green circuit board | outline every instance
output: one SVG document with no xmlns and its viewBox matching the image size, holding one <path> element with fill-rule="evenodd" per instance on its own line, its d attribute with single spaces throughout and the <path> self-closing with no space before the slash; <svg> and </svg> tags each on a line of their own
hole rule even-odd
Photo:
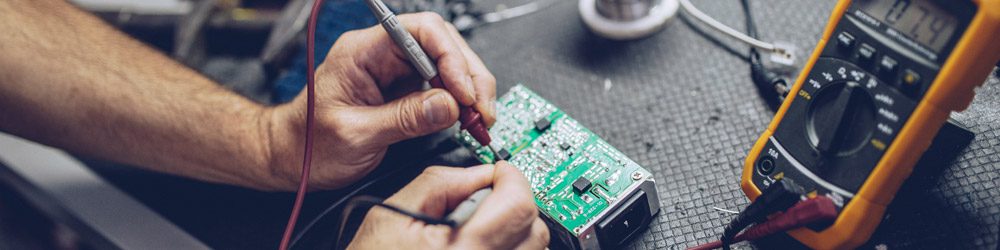
<svg viewBox="0 0 1000 250">
<path fill-rule="evenodd" d="M 650 177 L 650 173 L 558 108 L 522 85 L 518 85 L 498 99 L 498 120 L 490 130 L 493 140 L 492 145 L 499 153 L 495 156 L 489 149 L 478 144 L 467 132 L 463 131 L 456 135 L 459 142 L 475 152 L 481 163 L 493 163 L 498 157 L 505 159 L 520 170 L 529 179 L 536 203 L 541 212 L 577 236 L 587 227 L 596 221 L 622 199 L 643 180 Z"/>
</svg>

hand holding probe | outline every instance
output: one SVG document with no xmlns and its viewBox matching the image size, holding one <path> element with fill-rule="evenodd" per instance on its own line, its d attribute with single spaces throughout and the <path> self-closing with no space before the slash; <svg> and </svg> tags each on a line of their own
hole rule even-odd
<svg viewBox="0 0 1000 250">
<path fill-rule="evenodd" d="M 423 79 L 428 82 L 434 88 L 445 88 L 435 65 L 413 37 L 398 20 L 393 12 L 380 0 L 366 0 L 365 2 L 396 45 L 403 50 L 407 58 L 414 66 Z M 467 131 L 477 142 L 488 147 L 495 157 L 498 153 L 490 144 L 491 138 L 481 114 L 469 106 L 461 106 L 459 116 L 460 128 Z M 485 188 L 474 193 L 453 210 L 450 214 L 446 216 L 446 220 L 453 222 L 457 225 L 461 225 L 470 218 L 481 202 L 492 192 L 492 188 Z"/>
<path fill-rule="evenodd" d="M 414 66 L 423 79 L 429 83 L 431 87 L 444 89 L 445 87 L 437 70 L 434 63 L 420 46 L 419 44 L 407 30 L 403 24 L 399 22 L 395 15 L 381 0 L 366 0 L 365 2 L 375 16 L 397 46 L 401 47 L 407 58 Z M 488 147 L 495 156 L 498 152 L 490 145 L 491 139 L 486 125 L 480 113 L 470 106 L 461 106 L 459 118 L 460 128 L 467 131 L 477 142 Z"/>
</svg>

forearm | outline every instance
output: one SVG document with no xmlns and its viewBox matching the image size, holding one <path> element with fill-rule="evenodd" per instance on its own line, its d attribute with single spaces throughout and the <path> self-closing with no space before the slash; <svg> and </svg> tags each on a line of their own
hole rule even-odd
<svg viewBox="0 0 1000 250">
<path fill-rule="evenodd" d="M 212 182 L 223 182 L 261 188 L 270 188 L 254 178 L 269 175 L 268 110 L 219 86 L 208 79 L 115 30 L 94 17 L 60 1 L 7 1 L 0 1 L 0 105 L 0 130 L 74 152 Z"/>
</svg>

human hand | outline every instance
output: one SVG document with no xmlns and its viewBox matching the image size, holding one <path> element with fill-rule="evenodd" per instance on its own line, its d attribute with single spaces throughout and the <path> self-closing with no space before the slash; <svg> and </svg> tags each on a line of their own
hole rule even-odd
<svg viewBox="0 0 1000 250">
<path fill-rule="evenodd" d="M 493 166 L 485 165 L 468 168 L 431 167 L 394 195 L 384 202 L 411 211 L 415 211 L 435 217 L 442 217 L 473 193 L 492 184 L 493 192 L 486 197 L 472 216 L 462 227 L 454 228 L 442 225 L 427 225 L 417 220 L 379 208 L 374 208 L 369 211 L 349 247 L 354 249 L 543 249 L 550 243 L 548 228 L 539 217 L 528 182 L 519 171 L 504 160 Z"/>
<path fill-rule="evenodd" d="M 309 182 L 313 189 L 330 189 L 342 187 L 360 179 L 380 163 L 389 145 L 404 140 L 424 135 L 450 127 L 457 122 L 460 105 L 473 107 L 482 114 L 487 126 L 491 126 L 495 119 L 495 78 L 452 26 L 435 13 L 399 15 L 399 19 L 435 62 L 447 90 L 438 89 L 422 90 L 423 82 L 403 53 L 382 28 L 377 26 L 345 33 L 336 42 L 316 72 L 316 121 L 312 171 Z M 294 190 L 299 180 L 303 153 L 306 101 L 305 95 L 301 94 L 293 102 L 271 109 L 265 115 L 269 123 L 270 168 L 273 178 L 261 181 L 263 189 Z"/>
</svg>

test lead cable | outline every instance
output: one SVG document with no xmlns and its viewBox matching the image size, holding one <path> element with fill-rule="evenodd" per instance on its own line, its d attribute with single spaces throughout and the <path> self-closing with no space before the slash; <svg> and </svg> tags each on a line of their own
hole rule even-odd
<svg viewBox="0 0 1000 250">
<path fill-rule="evenodd" d="M 837 215 L 836 206 L 830 198 L 825 196 L 818 196 L 797 203 L 785 212 L 780 212 L 766 221 L 751 227 L 734 237 L 731 243 L 754 240 L 759 239 L 777 233 L 818 223 L 829 223 L 836 219 Z M 722 241 L 716 241 L 696 246 L 687 250 L 706 250 L 724 247 Z"/>
<path fill-rule="evenodd" d="M 307 28 L 307 85 L 306 93 L 307 97 L 306 126 L 302 172 L 294 203 L 279 246 L 279 250 L 287 250 L 290 243 L 308 186 L 309 175 L 311 167 L 313 140 L 313 128 L 315 121 L 315 35 L 318 15 L 324 0 L 314 0 Z M 370 7 L 395 42 L 405 51 L 410 62 L 414 64 L 419 74 L 435 88 L 445 88 L 437 71 L 430 59 L 415 40 L 398 21 L 393 13 L 380 0 L 367 0 L 366 4 Z M 477 141 L 487 146 L 495 156 L 497 151 L 490 145 L 491 139 L 481 114 L 468 106 L 460 108 L 460 116 L 461 128 L 468 131 Z M 417 214 L 409 212 L 384 204 L 380 200 L 378 205 L 425 222 L 429 222 Z M 455 221 L 448 224 L 455 225 Z"/>
<path fill-rule="evenodd" d="M 287 250 L 295 227 L 296 222 L 300 213 L 305 194 L 307 192 L 309 176 L 311 165 L 313 142 L 313 128 L 315 121 L 315 48 L 315 32 L 318 13 L 324 1 L 322 0 L 315 0 L 312 8 L 307 30 L 307 87 L 306 91 L 307 99 L 305 142 L 302 169 L 299 185 L 290 215 L 279 246 L 279 250 Z"/>
<path fill-rule="evenodd" d="M 789 179 L 783 178 L 771 184 L 755 199 L 736 216 L 724 229 L 724 231 L 719 240 L 722 244 L 722 248 L 728 250 L 733 238 L 741 231 L 750 225 L 764 221 L 768 215 L 785 210 L 794 205 L 799 201 L 803 192 L 802 188 Z"/>
<path fill-rule="evenodd" d="M 404 25 L 398 20 L 396 16 L 381 0 L 366 0 L 364 1 L 381 25 L 389 35 L 393 41 L 404 53 L 409 62 L 412 64 L 423 80 L 427 81 L 431 87 L 445 89 L 444 85 L 435 64 L 420 45 L 406 29 Z M 482 114 L 470 106 L 462 106 L 460 109 L 459 120 L 461 129 L 466 131 L 480 144 L 488 147 L 496 157 L 497 152 L 491 145 L 491 137 L 487 127 L 483 119 Z"/>
<path fill-rule="evenodd" d="M 460 223 L 449 219 L 439 219 L 425 214 L 414 212 L 394 206 L 395 205 L 386 204 L 382 198 L 364 195 L 352 198 L 347 204 L 344 209 L 336 239 L 334 249 L 346 249 L 342 247 L 342 240 L 346 226 L 350 216 L 356 208 L 382 207 L 392 212 L 406 216 L 429 225 L 443 225 L 454 228 Z"/>
</svg>

